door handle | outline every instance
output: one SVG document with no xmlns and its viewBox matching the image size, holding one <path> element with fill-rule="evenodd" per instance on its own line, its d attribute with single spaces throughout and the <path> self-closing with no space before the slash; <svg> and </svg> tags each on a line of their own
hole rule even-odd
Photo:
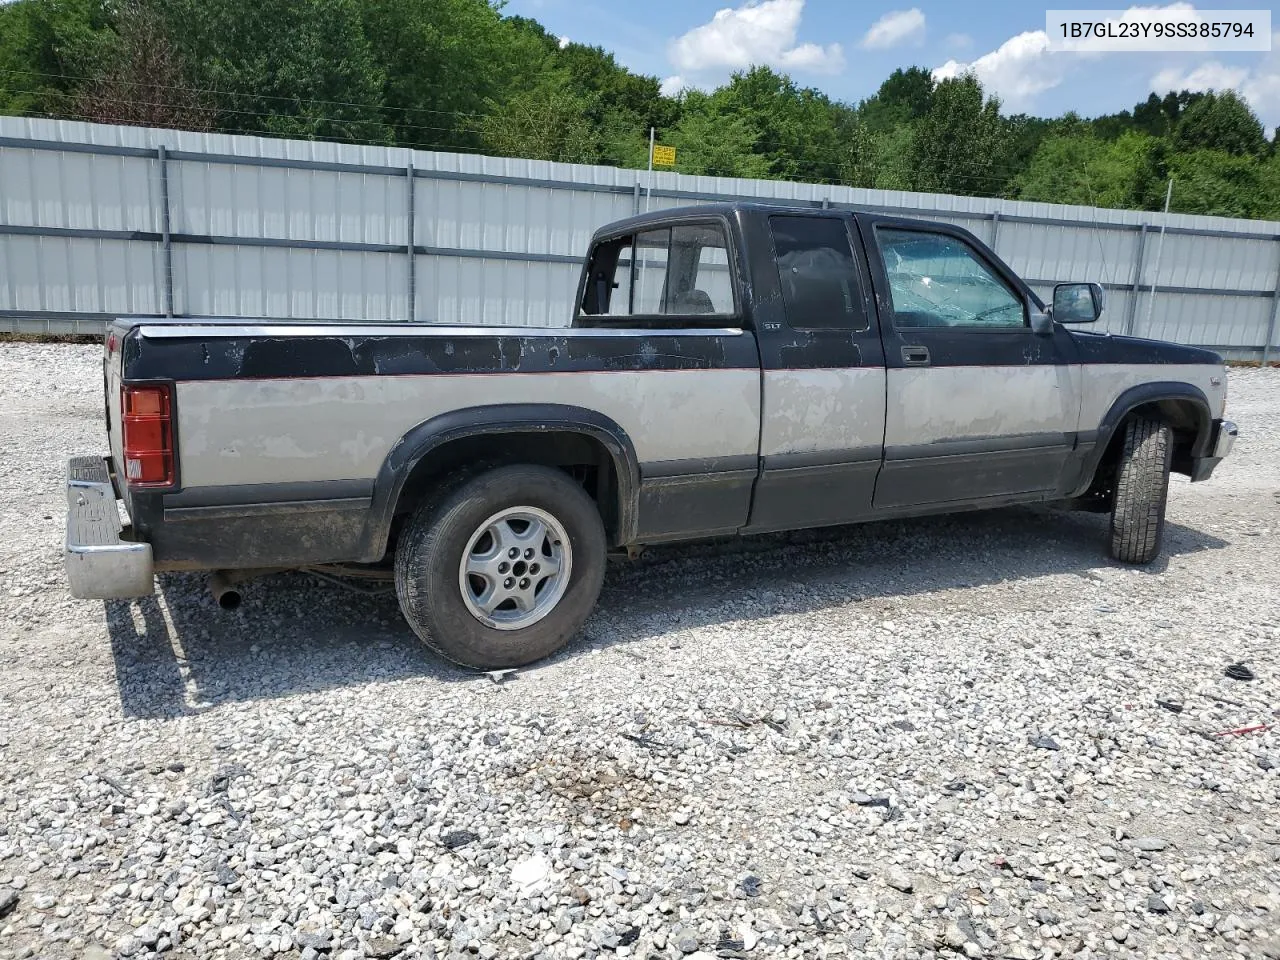
<svg viewBox="0 0 1280 960">
<path fill-rule="evenodd" d="M 930 361 L 930 356 L 928 348 L 923 346 L 903 346 L 901 349 L 902 357 L 905 364 L 912 365 L 928 365 Z"/>
</svg>

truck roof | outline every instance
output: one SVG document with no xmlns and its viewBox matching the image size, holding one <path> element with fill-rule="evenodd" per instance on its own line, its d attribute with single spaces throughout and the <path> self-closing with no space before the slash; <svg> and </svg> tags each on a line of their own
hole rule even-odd
<svg viewBox="0 0 1280 960">
<path fill-rule="evenodd" d="M 746 200 L 735 200 L 683 206 L 651 211 L 609 223 L 597 229 L 593 235 L 593 242 L 599 238 L 627 234 L 652 223 L 666 223 L 684 218 L 723 217 L 733 218 L 740 213 L 793 213 L 816 212 L 822 209 L 811 203 L 783 203 Z M 884 216 L 875 210 L 842 206 L 829 208 L 835 212 L 848 213 L 863 213 Z M 925 225 L 942 225 L 937 222 L 921 218 L 909 217 L 910 221 Z"/>
</svg>

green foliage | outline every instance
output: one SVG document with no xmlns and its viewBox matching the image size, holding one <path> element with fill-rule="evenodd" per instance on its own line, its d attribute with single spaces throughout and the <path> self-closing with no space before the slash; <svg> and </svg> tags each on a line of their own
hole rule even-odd
<svg viewBox="0 0 1280 960">
<path fill-rule="evenodd" d="M 765 177 L 813 181 L 837 181 L 839 176 L 840 157 L 836 148 L 837 109 L 826 96 L 810 88 L 799 88 L 790 78 L 767 67 L 755 67 L 748 71 L 734 74 L 727 85 L 716 90 L 710 97 L 713 110 L 728 123 L 738 122 L 742 130 L 755 132 L 754 153 L 764 158 Z"/>
<path fill-rule="evenodd" d="M 1059 134 L 1047 137 L 1015 182 L 1016 195 L 1020 199 L 1116 208 L 1129 208 L 1141 205 L 1151 191 L 1153 182 L 1158 186 L 1163 183 L 1155 164 L 1158 141 L 1152 137 L 1131 131 L 1110 142 L 1091 133 Z"/>
<path fill-rule="evenodd" d="M 1280 218 L 1280 164 L 1274 156 L 1264 163 L 1251 156 L 1239 156 L 1220 150 L 1197 150 L 1173 155 L 1169 163 L 1169 171 L 1174 180 L 1172 209 L 1176 211 L 1245 218 Z"/>
<path fill-rule="evenodd" d="M 912 165 L 915 172 L 915 189 L 934 192 L 980 194 L 999 187 L 1003 161 L 1008 151 L 1010 138 L 1006 121 L 1000 116 L 998 99 L 985 97 L 980 83 L 973 74 L 944 80 L 935 87 L 928 110 L 916 123 L 912 151 Z"/>
<path fill-rule="evenodd" d="M 492 102 L 500 102 L 534 86 L 543 73 L 548 51 L 540 38 L 517 22 L 505 21 L 495 7 L 481 0 L 362 0 L 364 32 L 384 75 L 381 100 L 385 105 L 385 117 L 397 143 L 447 149 L 451 147 L 474 149 L 480 146 L 482 120 Z"/>
<path fill-rule="evenodd" d="M 588 115 L 586 102 L 574 93 L 562 79 L 552 76 L 531 89 L 516 94 L 501 102 L 490 101 L 488 112 L 480 124 L 484 148 L 500 155 L 580 163 L 594 163 L 598 157 L 593 127 Z"/>
<path fill-rule="evenodd" d="M 1240 97 L 1231 90 L 1218 93 L 1209 92 L 1186 108 L 1173 130 L 1172 143 L 1180 151 L 1216 150 L 1239 156 L 1262 156 L 1268 149 L 1262 124 Z"/>
<path fill-rule="evenodd" d="M 168 24 L 155 6 L 135 0 L 123 0 L 115 18 L 114 28 L 118 39 L 105 53 L 90 79 L 81 86 L 76 97 L 74 109 L 76 114 L 92 121 L 199 130 L 211 130 L 216 120 L 212 97 L 194 86 Z"/>
<path fill-rule="evenodd" d="M 914 123 L 930 111 L 934 89 L 934 82 L 929 71 L 915 66 L 905 69 L 896 69 L 881 85 L 876 94 L 864 101 L 859 108 L 860 115 L 872 133 L 881 133 Z"/>
<path fill-rule="evenodd" d="M 658 78 L 630 72 L 606 49 L 563 41 L 532 19 L 504 15 L 502 0 L 15 0 L 0 3 L 0 112 L 403 145 L 642 168 L 647 164 L 649 130 L 678 151 L 677 171 L 692 174 L 842 183 L 864 188 L 944 192 L 1104 206 L 1160 209 L 1171 177 L 1175 210 L 1280 219 L 1280 157 L 1247 104 L 1231 91 L 1154 93 L 1130 109 L 1097 118 L 1006 116 L 973 75 L 938 82 L 921 66 L 894 70 L 873 95 L 856 105 L 841 103 L 767 66 L 737 73 L 719 89 L 662 97 Z"/>
<path fill-rule="evenodd" d="M 360 0 L 151 0 L 165 15 L 189 69 L 201 89 L 218 91 L 213 97 L 219 128 L 234 132 L 266 133 L 290 137 L 347 139 L 389 142 L 392 137 L 379 112 L 385 75 L 362 28 Z"/>
<path fill-rule="evenodd" d="M 0 112 L 60 115 L 74 114 L 72 106 L 77 85 L 104 61 L 116 38 L 112 27 L 112 6 L 109 0 L 20 0 L 0 7 Z"/>
<path fill-rule="evenodd" d="M 695 90 L 686 92 L 681 98 L 681 118 L 677 125 L 663 138 L 663 142 L 676 147 L 680 172 L 699 175 L 761 178 L 769 176 L 768 159 L 755 150 L 761 135 L 759 129 L 743 117 L 728 114 L 714 97 Z"/>
</svg>

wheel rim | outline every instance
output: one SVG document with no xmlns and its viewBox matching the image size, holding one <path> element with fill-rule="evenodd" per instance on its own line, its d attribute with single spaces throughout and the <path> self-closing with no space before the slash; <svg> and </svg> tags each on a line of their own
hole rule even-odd
<svg viewBox="0 0 1280 960">
<path fill-rule="evenodd" d="M 482 623 L 499 630 L 518 630 L 541 621 L 555 608 L 567 589 L 572 568 L 572 547 L 566 530 L 556 518 L 541 509 L 518 505 L 493 514 L 478 527 L 468 541 L 459 566 L 459 586 L 464 603 L 471 614 Z"/>
</svg>

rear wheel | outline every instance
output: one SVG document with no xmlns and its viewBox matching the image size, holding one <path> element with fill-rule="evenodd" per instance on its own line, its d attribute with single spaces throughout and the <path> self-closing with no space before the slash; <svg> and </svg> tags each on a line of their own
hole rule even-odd
<svg viewBox="0 0 1280 960">
<path fill-rule="evenodd" d="M 1123 562 L 1139 564 L 1151 563 L 1160 552 L 1164 528 L 1172 452 L 1172 438 L 1169 426 L 1159 421 L 1147 419 L 1134 419 L 1127 423 L 1115 479 L 1110 529 L 1112 557 Z"/>
<path fill-rule="evenodd" d="M 566 644 L 590 614 L 600 591 L 605 567 L 606 543 L 599 511 L 583 489 L 563 472 L 543 466 L 521 465 L 494 469 L 423 505 L 401 533 L 396 550 L 395 575 L 398 598 L 406 620 L 422 640 L 439 654 L 459 664 L 486 669 L 521 666 L 548 656 Z"/>
</svg>

